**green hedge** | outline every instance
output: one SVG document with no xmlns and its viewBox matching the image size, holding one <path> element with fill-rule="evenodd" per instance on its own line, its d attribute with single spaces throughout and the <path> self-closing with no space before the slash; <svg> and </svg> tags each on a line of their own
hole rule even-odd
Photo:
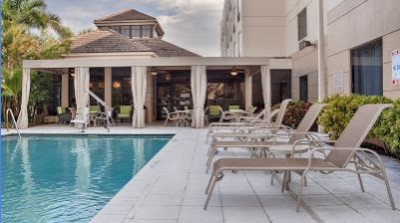
<svg viewBox="0 0 400 223">
<path fill-rule="evenodd" d="M 395 102 L 391 99 L 381 96 L 366 96 L 356 95 L 342 96 L 336 95 L 324 100 L 324 103 L 328 104 L 320 115 L 318 122 L 319 125 L 323 126 L 324 131 L 328 133 L 331 139 L 337 139 L 351 119 L 358 108 L 363 105 L 367 104 L 390 103 L 394 103 L 395 105 L 394 109 L 389 109 L 384 111 L 376 125 L 370 133 L 369 137 L 377 138 L 388 144 L 392 153 L 396 153 L 400 148 L 400 99 Z"/>
</svg>

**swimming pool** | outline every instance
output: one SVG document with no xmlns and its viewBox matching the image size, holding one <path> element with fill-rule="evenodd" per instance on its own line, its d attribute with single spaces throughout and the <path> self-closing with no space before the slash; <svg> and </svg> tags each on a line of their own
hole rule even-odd
<svg viewBox="0 0 400 223">
<path fill-rule="evenodd" d="M 6 137 L 2 138 L 2 205 L 2 221 L 10 223 L 35 222 L 88 222 L 140 169 L 171 139 L 171 134 L 161 136 L 24 136 L 19 142 L 17 137 Z"/>
</svg>

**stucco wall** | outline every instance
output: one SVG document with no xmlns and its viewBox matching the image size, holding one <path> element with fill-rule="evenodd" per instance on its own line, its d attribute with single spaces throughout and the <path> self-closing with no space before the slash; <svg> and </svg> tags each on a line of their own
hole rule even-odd
<svg viewBox="0 0 400 223">
<path fill-rule="evenodd" d="M 392 86 L 391 81 L 391 50 L 400 49 L 400 0 L 343 0 L 340 5 L 328 13 L 328 46 L 327 50 L 328 60 L 328 94 L 331 95 L 336 93 L 333 89 L 333 73 L 337 71 L 344 71 L 345 89 L 344 93 L 351 93 L 351 75 L 350 50 L 371 41 L 382 38 L 383 50 L 383 82 L 384 95 L 393 98 L 400 98 L 400 86 Z"/>
</svg>

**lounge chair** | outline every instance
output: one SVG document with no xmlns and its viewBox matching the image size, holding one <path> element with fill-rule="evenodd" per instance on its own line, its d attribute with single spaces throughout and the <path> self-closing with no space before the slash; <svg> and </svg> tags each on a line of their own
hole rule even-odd
<svg viewBox="0 0 400 223">
<path fill-rule="evenodd" d="M 121 121 L 121 120 L 126 119 L 130 119 L 132 110 L 132 106 L 130 105 L 123 105 L 119 106 L 119 113 L 117 115 L 117 119 Z"/>
<path fill-rule="evenodd" d="M 265 109 L 261 112 L 254 118 L 248 118 L 242 119 L 242 122 L 228 123 L 211 123 L 209 127 L 207 135 L 207 139 L 215 133 L 220 132 L 235 132 L 240 131 L 242 127 L 249 128 L 255 127 L 255 124 L 260 124 L 265 127 L 274 128 L 287 128 L 282 125 L 283 120 L 287 107 L 291 100 L 292 99 L 285 99 L 281 104 L 279 110 L 275 110 L 266 117 L 264 117 L 265 113 Z M 276 114 L 276 118 L 274 122 L 271 122 L 271 120 Z"/>
<path fill-rule="evenodd" d="M 337 171 L 348 171 L 357 174 L 362 191 L 364 191 L 362 181 L 361 174 L 371 174 L 379 178 L 384 180 L 390 201 L 392 209 L 395 210 L 395 206 L 388 179 L 382 159 L 375 151 L 363 148 L 359 148 L 361 144 L 365 139 L 379 117 L 383 110 L 393 106 L 386 104 L 377 104 L 375 105 L 365 105 L 359 108 L 333 147 L 318 147 L 313 149 L 307 158 L 294 158 L 293 155 L 289 158 L 268 158 L 264 159 L 244 158 L 224 158 L 220 159 L 213 164 L 213 171 L 206 192 L 208 195 L 204 207 L 206 210 L 216 183 L 216 182 L 222 180 L 224 171 L 254 170 L 267 171 L 285 171 L 285 176 L 291 171 L 296 171 L 302 173 L 297 196 L 297 206 L 296 210 L 299 211 L 304 181 L 309 171 L 320 171 L 326 173 Z M 329 152 L 324 158 L 315 158 L 314 153 L 321 152 Z M 353 159 L 356 168 L 348 167 Z M 293 146 L 292 155 L 295 151 L 295 146 Z M 368 155 L 363 153 L 369 153 Z"/>
<path fill-rule="evenodd" d="M 219 148 L 229 149 L 234 148 L 244 148 L 250 150 L 259 149 L 267 151 L 262 151 L 263 155 L 267 153 L 270 147 L 279 145 L 279 149 L 284 150 L 291 149 L 292 145 L 300 140 L 300 141 L 307 137 L 312 139 L 316 137 L 309 132 L 322 110 L 327 104 L 315 104 L 310 107 L 298 126 L 295 130 L 288 130 L 288 132 L 280 133 L 279 130 L 286 130 L 284 129 L 274 129 L 269 128 L 265 129 L 265 132 L 257 133 L 250 131 L 250 133 L 218 133 L 214 135 L 208 154 L 208 159 L 206 163 L 207 167 L 207 172 L 214 158 L 215 154 L 217 154 Z M 238 138 L 241 140 L 227 141 L 222 139 L 227 138 Z M 277 140 L 283 137 L 288 137 L 288 140 L 282 142 Z M 297 151 L 298 152 L 307 152 L 302 150 Z M 258 131 L 261 129 L 256 129 L 254 130 Z"/>
<path fill-rule="evenodd" d="M 75 119 L 70 122 L 73 124 L 81 125 L 82 127 L 82 132 L 84 132 L 90 122 L 90 112 L 88 107 L 83 107 L 85 108 L 78 108 L 78 110 L 75 116 Z"/>
</svg>

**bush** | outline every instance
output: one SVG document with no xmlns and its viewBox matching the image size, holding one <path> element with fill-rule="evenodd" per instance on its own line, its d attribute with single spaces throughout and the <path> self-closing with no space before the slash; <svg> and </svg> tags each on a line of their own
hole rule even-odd
<svg viewBox="0 0 400 223">
<path fill-rule="evenodd" d="M 331 139 L 337 139 L 349 122 L 358 108 L 363 105 L 368 104 L 375 104 L 382 103 L 387 104 L 393 103 L 393 100 L 387 98 L 382 96 L 368 96 L 354 95 L 344 96 L 334 95 L 323 102 L 328 104 L 322 112 L 319 118 L 318 124 L 320 124 L 329 135 Z M 377 138 L 390 146 L 390 152 L 395 153 L 400 147 L 400 99 L 394 103 L 395 105 L 394 109 L 385 110 L 369 135 L 369 138 Z"/>
<path fill-rule="evenodd" d="M 299 101 L 293 101 L 291 102 L 290 102 L 286 110 L 283 120 L 283 124 L 295 129 L 299 124 L 311 105 L 313 105 L 311 103 Z M 278 104 L 273 107 L 273 109 L 278 109 L 280 105 L 281 104 Z"/>
<path fill-rule="evenodd" d="M 383 112 L 380 121 L 375 127 L 373 130 L 373 134 L 378 138 L 386 143 L 390 146 L 390 152 L 394 154 L 395 153 L 400 149 L 400 99 L 394 102 L 394 107 Z"/>
</svg>

